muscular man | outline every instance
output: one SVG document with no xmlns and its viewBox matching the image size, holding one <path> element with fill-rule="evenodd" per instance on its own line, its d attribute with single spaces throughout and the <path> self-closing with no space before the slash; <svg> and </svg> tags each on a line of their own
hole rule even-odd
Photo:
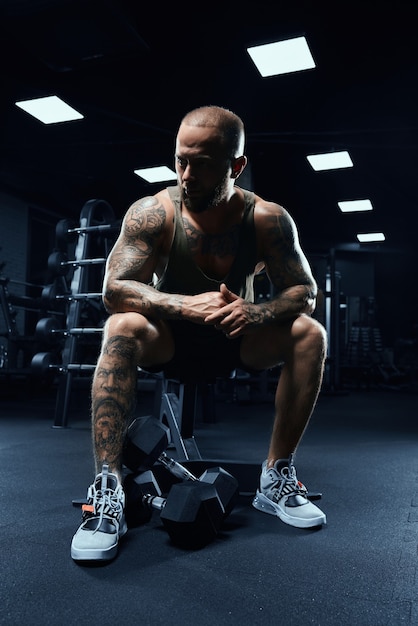
<svg viewBox="0 0 418 626">
<path fill-rule="evenodd" d="M 88 490 L 89 504 L 71 546 L 72 557 L 77 560 L 109 560 L 117 554 L 118 539 L 126 532 L 123 488 L 121 482 L 123 441 L 132 415 L 136 392 L 137 368 L 164 370 L 173 377 L 187 366 L 194 371 L 202 367 L 201 376 L 226 375 L 236 367 L 261 371 L 282 364 L 275 399 L 275 414 L 267 457 L 261 466 L 260 486 L 253 501 L 255 508 L 277 516 L 284 522 L 299 528 L 318 526 L 326 522 L 325 514 L 306 498 L 306 490 L 296 477 L 293 457 L 314 408 L 321 385 L 326 348 L 326 336 L 323 327 L 311 317 L 315 305 L 316 285 L 306 258 L 301 249 L 294 221 L 285 209 L 237 186 L 236 182 L 247 162 L 244 152 L 244 125 L 232 111 L 210 105 L 192 111 L 183 118 L 176 137 L 175 158 L 178 184 L 136 202 L 127 210 L 119 237 L 108 258 L 103 293 L 104 304 L 109 314 L 92 386 L 92 430 L 97 477 Z M 264 267 L 277 295 L 267 302 L 254 303 L 253 276 Z"/>
</svg>

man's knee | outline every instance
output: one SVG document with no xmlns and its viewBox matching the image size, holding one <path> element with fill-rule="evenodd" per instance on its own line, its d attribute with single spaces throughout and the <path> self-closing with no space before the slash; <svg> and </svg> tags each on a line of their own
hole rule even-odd
<svg viewBox="0 0 418 626">
<path fill-rule="evenodd" d="M 141 314 L 134 312 L 112 314 L 107 321 L 105 326 L 103 340 L 104 344 L 114 337 L 124 337 L 135 342 L 136 348 L 138 365 L 144 367 L 157 365 L 165 363 L 173 357 L 174 351 L 174 344 L 171 332 L 165 322 L 161 320 L 155 321 L 150 320 Z"/>
<path fill-rule="evenodd" d="M 117 313 L 110 316 L 106 322 L 105 326 L 104 333 L 107 338 L 115 336 L 136 337 L 142 332 L 146 332 L 149 325 L 149 320 L 142 315 L 134 312 L 128 312 L 126 313 Z"/>
<path fill-rule="evenodd" d="M 304 346 L 305 350 L 308 346 L 320 354 L 324 357 L 327 349 L 327 334 L 325 328 L 318 321 L 311 317 L 306 315 L 300 315 L 294 322 L 292 326 L 292 335 L 295 337 L 296 341 L 300 341 Z"/>
</svg>

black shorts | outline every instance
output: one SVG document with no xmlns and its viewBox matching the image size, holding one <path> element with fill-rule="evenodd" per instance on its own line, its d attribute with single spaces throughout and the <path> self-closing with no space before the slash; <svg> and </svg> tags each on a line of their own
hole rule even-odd
<svg viewBox="0 0 418 626">
<path fill-rule="evenodd" d="M 234 339 L 229 339 L 221 332 L 210 326 L 200 325 L 180 320 L 170 320 L 166 322 L 171 329 L 175 345 L 175 354 L 171 361 L 159 367 L 145 368 L 149 371 L 163 371 L 167 378 L 179 379 L 183 381 L 206 382 L 213 380 L 217 377 L 229 377 L 236 368 L 246 369 L 240 358 L 241 337 Z"/>
</svg>

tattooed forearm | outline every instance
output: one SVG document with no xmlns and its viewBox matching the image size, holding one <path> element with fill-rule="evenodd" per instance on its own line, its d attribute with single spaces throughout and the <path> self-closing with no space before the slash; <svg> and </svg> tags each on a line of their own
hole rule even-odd
<svg viewBox="0 0 418 626">
<path fill-rule="evenodd" d="M 262 324 L 267 323 L 285 321 L 303 313 L 310 314 L 314 311 L 315 305 L 316 291 L 309 285 L 297 285 L 284 290 L 271 300 L 257 305 L 259 308 L 259 313 L 258 322 Z"/>
<path fill-rule="evenodd" d="M 153 293 L 146 291 L 146 286 L 151 283 L 153 276 L 157 271 L 157 263 L 161 263 L 161 248 L 166 231 L 166 223 L 167 217 L 165 208 L 156 197 L 147 197 L 132 205 L 126 214 L 120 235 L 111 252 L 108 259 L 103 287 L 103 302 L 106 309 L 109 313 L 132 311 L 143 312 L 152 306 L 147 297 Z"/>
</svg>

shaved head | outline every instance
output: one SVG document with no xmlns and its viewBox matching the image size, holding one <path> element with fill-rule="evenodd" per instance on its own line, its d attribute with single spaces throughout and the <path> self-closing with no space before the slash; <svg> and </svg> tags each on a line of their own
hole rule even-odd
<svg viewBox="0 0 418 626">
<path fill-rule="evenodd" d="M 222 140 L 228 153 L 231 158 L 235 158 L 244 154 L 245 134 L 243 121 L 238 116 L 229 110 L 218 106 L 204 106 L 193 110 L 186 114 L 181 123 L 189 126 L 212 127 L 219 129 Z"/>
</svg>

